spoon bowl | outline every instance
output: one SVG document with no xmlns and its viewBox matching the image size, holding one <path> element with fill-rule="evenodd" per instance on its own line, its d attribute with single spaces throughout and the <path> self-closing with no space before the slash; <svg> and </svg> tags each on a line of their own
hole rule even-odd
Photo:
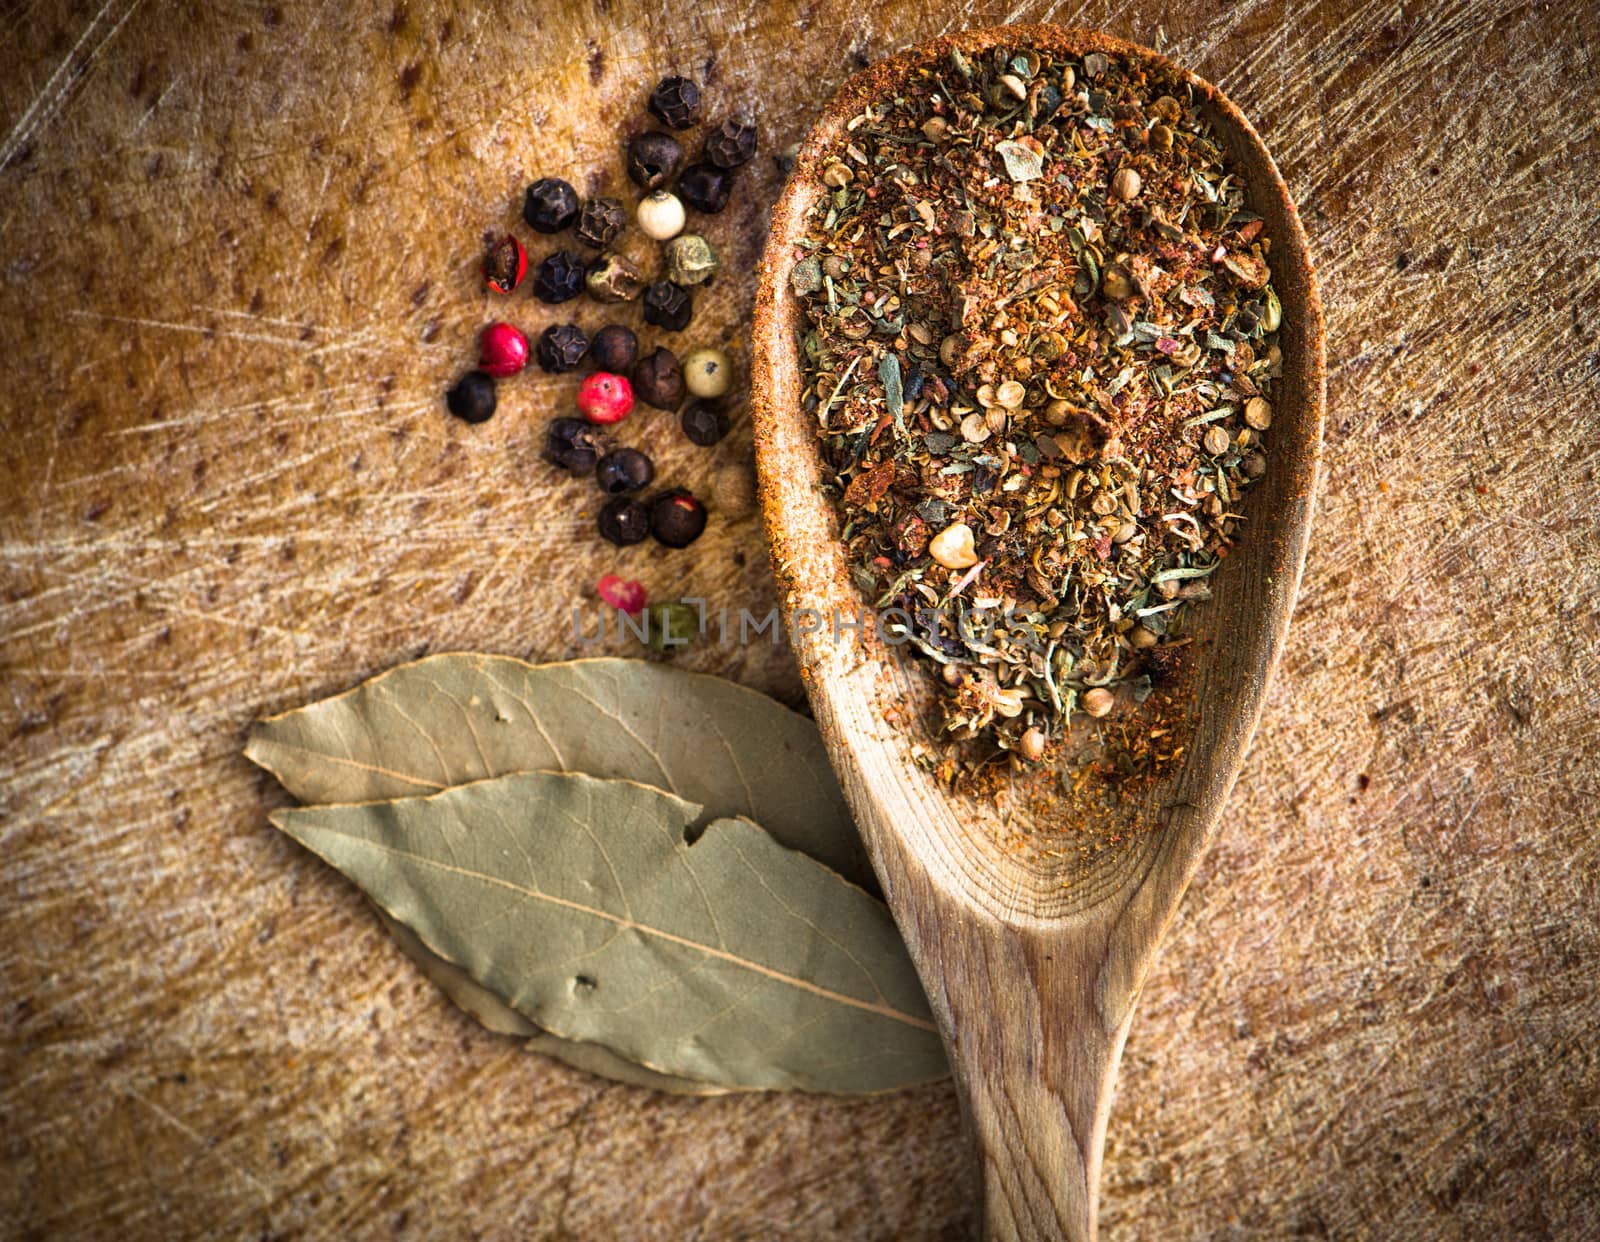
<svg viewBox="0 0 1600 1242">
<path fill-rule="evenodd" d="M 753 350 L 753 413 L 762 509 L 790 631 L 813 710 L 895 917 L 908 943 L 946 1042 L 981 1177 L 985 1234 L 993 1238 L 1093 1238 L 1102 1148 L 1115 1072 L 1140 985 L 1218 821 L 1257 720 L 1269 676 L 1280 655 L 1300 577 L 1318 473 L 1324 402 L 1323 319 L 1306 243 L 1288 191 L 1254 128 L 1216 88 L 1147 49 L 1099 34 L 1050 26 L 1009 26 L 954 34 L 903 51 L 847 80 L 812 127 L 773 215 L 757 293 Z M 1211 582 L 1214 598 L 1197 609 L 1183 682 L 1186 750 L 1164 777 L 1118 804 L 1119 823 L 1088 840 L 1053 798 L 1019 788 L 994 797 L 951 791 L 927 760 L 939 755 L 931 666 L 866 627 L 850 628 L 867 606 L 852 583 L 836 510 L 820 488 L 825 474 L 814 416 L 803 410 L 800 341 L 804 319 L 789 282 L 810 211 L 823 192 L 821 159 L 865 106 L 892 92 L 912 70 L 957 50 L 971 57 L 1001 45 L 1079 56 L 1096 50 L 1176 74 L 1194 87 L 1272 240 L 1273 285 L 1283 305 L 1283 370 L 1266 447 L 1268 471 L 1246 496 L 1247 529 Z M 1054 841 L 1058 848 L 1015 848 L 1018 839 Z"/>
</svg>

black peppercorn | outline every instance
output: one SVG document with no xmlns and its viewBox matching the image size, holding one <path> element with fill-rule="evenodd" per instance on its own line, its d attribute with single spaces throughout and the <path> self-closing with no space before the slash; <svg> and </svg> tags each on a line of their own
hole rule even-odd
<svg viewBox="0 0 1600 1242">
<path fill-rule="evenodd" d="M 692 301 L 687 291 L 669 281 L 660 281 L 650 285 L 644 294 L 643 315 L 645 322 L 670 331 L 682 331 L 689 323 L 693 312 Z"/>
<path fill-rule="evenodd" d="M 473 370 L 465 373 L 453 388 L 448 391 L 446 398 L 449 411 L 458 418 L 470 423 L 482 423 L 491 417 L 495 411 L 497 402 L 495 381 L 491 376 L 480 370 Z"/>
<path fill-rule="evenodd" d="M 649 510 L 649 530 L 660 543 L 672 548 L 683 548 L 694 542 L 704 530 L 707 523 L 707 515 L 704 505 L 688 491 L 682 488 L 669 490 L 652 499 Z"/>
<path fill-rule="evenodd" d="M 706 137 L 703 150 L 706 161 L 722 169 L 734 169 L 746 163 L 755 155 L 757 147 L 757 132 L 754 125 L 734 120 L 727 120 L 710 132 Z"/>
<path fill-rule="evenodd" d="M 610 324 L 602 328 L 589 344 L 590 359 L 599 370 L 616 374 L 626 374 L 638 358 L 638 341 L 634 331 L 622 325 Z"/>
<path fill-rule="evenodd" d="M 658 409 L 674 411 L 682 400 L 685 389 L 681 367 L 675 355 L 665 347 L 659 347 L 650 354 L 640 358 L 634 367 L 631 378 L 632 387 L 636 398 Z"/>
<path fill-rule="evenodd" d="M 654 477 L 653 463 L 646 454 L 631 448 L 616 449 L 600 458 L 596 468 L 596 478 L 602 490 L 613 495 L 636 491 L 648 485 Z"/>
<path fill-rule="evenodd" d="M 576 368 L 590 345 L 582 330 L 575 324 L 553 325 L 545 329 L 538 339 L 536 350 L 538 365 L 545 371 L 551 373 L 564 373 Z"/>
<path fill-rule="evenodd" d="M 691 80 L 680 76 L 670 76 L 661 80 L 651 94 L 648 105 L 650 112 L 664 124 L 675 130 L 684 130 L 694 125 L 698 119 L 701 97 L 698 85 Z"/>
<path fill-rule="evenodd" d="M 552 304 L 564 302 L 577 296 L 584 288 L 586 272 L 584 260 L 574 252 L 557 251 L 544 259 L 538 267 L 533 284 L 534 295 L 542 301 Z"/>
<path fill-rule="evenodd" d="M 622 231 L 627 220 L 621 202 L 608 198 L 592 198 L 584 203 L 578 221 L 575 235 L 580 242 L 595 249 L 605 249 Z"/>
<path fill-rule="evenodd" d="M 628 496 L 620 496 L 608 502 L 599 512 L 598 525 L 601 535 L 610 542 L 620 547 L 640 543 L 651 531 L 651 513 L 638 501 Z"/>
<path fill-rule="evenodd" d="M 712 214 L 720 213 L 726 206 L 731 192 L 734 174 L 711 163 L 697 163 L 686 169 L 679 181 L 677 192 L 682 201 L 688 206 L 703 213 Z"/>
<path fill-rule="evenodd" d="M 692 400 L 685 406 L 680 417 L 680 422 L 683 433 L 692 443 L 702 447 L 709 447 L 718 443 L 727 433 L 729 426 L 727 414 L 715 404 L 700 400 Z"/>
<path fill-rule="evenodd" d="M 575 189 L 566 181 L 554 178 L 542 178 L 527 187 L 523 211 L 524 219 L 531 228 L 543 233 L 556 233 L 570 226 L 578 218 L 579 202 Z"/>
<path fill-rule="evenodd" d="M 601 455 L 604 440 L 596 427 L 579 418 L 557 418 L 547 425 L 543 459 L 580 478 L 594 469 Z"/>
<path fill-rule="evenodd" d="M 586 277 L 586 285 L 591 296 L 602 303 L 618 303 L 637 299 L 645 288 L 645 281 L 639 267 L 624 255 L 610 254 L 597 259 L 589 268 Z"/>
<path fill-rule="evenodd" d="M 648 131 L 635 137 L 628 142 L 626 166 L 629 178 L 646 190 L 654 190 L 666 182 L 677 169 L 683 159 L 683 149 L 676 139 L 659 131 Z"/>
</svg>

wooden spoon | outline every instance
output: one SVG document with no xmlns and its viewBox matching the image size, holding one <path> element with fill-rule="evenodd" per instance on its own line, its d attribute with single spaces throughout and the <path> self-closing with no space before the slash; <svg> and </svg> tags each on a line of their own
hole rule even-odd
<svg viewBox="0 0 1600 1242">
<path fill-rule="evenodd" d="M 1018 26 L 959 33 L 903 52 L 849 79 L 811 129 L 774 214 L 757 296 L 753 349 L 753 412 L 762 504 L 774 562 L 789 617 L 810 619 L 790 629 L 814 711 L 881 881 L 939 1019 L 981 1168 L 985 1231 L 991 1239 L 1093 1238 L 1104 1135 L 1115 1073 L 1139 989 L 1222 811 L 1258 717 L 1267 680 L 1280 655 L 1299 580 L 1317 480 L 1324 402 L 1323 318 L 1304 236 L 1285 186 L 1254 128 L 1216 88 L 1142 47 L 1094 33 L 1049 26 Z M 857 617 L 865 605 L 851 583 L 834 507 L 818 487 L 823 474 L 814 416 L 803 410 L 797 340 L 802 318 L 789 281 L 808 214 L 821 191 L 819 159 L 866 104 L 886 96 L 914 65 L 944 59 L 954 47 L 971 56 L 998 44 L 1078 55 L 1097 50 L 1177 73 L 1192 84 L 1247 183 L 1250 207 L 1265 218 L 1276 290 L 1282 303 L 1284 368 L 1267 445 L 1269 469 L 1245 500 L 1248 524 L 1233 554 L 1211 580 L 1215 597 L 1196 611 L 1189 745 L 1181 769 L 1128 811 L 1130 824 L 1155 824 L 1084 865 L 1007 849 L 994 801 L 951 793 L 916 759 L 940 750 L 928 717 L 932 667 L 873 637 L 833 625 Z M 1041 811 L 1034 827 L 1065 828 Z"/>
</svg>

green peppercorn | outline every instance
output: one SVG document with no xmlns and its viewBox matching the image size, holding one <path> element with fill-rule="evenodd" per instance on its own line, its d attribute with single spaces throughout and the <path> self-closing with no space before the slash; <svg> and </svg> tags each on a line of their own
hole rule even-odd
<svg viewBox="0 0 1600 1242">
<path fill-rule="evenodd" d="M 645 282 L 637 265 L 623 255 L 611 254 L 602 257 L 591 266 L 586 277 L 586 285 L 591 296 L 603 303 L 618 303 L 637 299 L 645 289 Z"/>
<path fill-rule="evenodd" d="M 705 238 L 697 234 L 682 234 L 667 244 L 665 255 L 668 279 L 679 287 L 688 287 L 707 282 L 715 273 L 719 264 L 715 250 Z"/>
<path fill-rule="evenodd" d="M 649 605 L 645 611 L 648 638 L 646 643 L 654 650 L 664 653 L 691 643 L 699 634 L 699 613 L 694 606 L 679 601 Z"/>
</svg>

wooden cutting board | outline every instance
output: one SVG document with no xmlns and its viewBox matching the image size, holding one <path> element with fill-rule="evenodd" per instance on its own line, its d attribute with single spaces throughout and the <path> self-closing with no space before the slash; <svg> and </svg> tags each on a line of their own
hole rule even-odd
<svg viewBox="0 0 1600 1242">
<path fill-rule="evenodd" d="M 476 1029 L 401 959 L 352 888 L 266 826 L 282 795 L 238 755 L 247 723 L 428 650 L 472 648 L 554 659 L 576 652 L 570 615 L 602 573 L 621 569 L 653 592 L 764 611 L 774 603 L 758 523 L 736 504 L 752 456 L 746 423 L 712 451 L 689 446 L 658 413 L 632 424 L 666 478 L 712 493 L 712 528 L 692 552 L 613 551 L 591 533 L 595 494 L 537 461 L 538 427 L 571 400 L 570 378 L 511 381 L 494 422 L 470 428 L 444 416 L 439 397 L 494 313 L 475 273 L 483 233 L 511 226 L 523 185 L 542 173 L 624 193 L 618 137 L 641 124 L 648 85 L 668 70 L 702 79 L 713 113 L 753 108 L 766 148 L 707 232 L 726 264 L 681 342 L 722 344 L 746 364 L 745 318 L 780 152 L 844 75 L 892 49 L 955 25 L 1054 17 L 1155 44 L 1219 83 L 1257 121 L 1299 202 L 1324 282 L 1331 338 L 1327 483 L 1292 640 L 1219 845 L 1208 859 L 1142 999 L 1110 1128 L 1103 1221 L 1111 1238 L 1593 1237 L 1600 1227 L 1597 717 L 1600 581 L 1595 72 L 1600 22 L 1592 5 L 1171 3 L 1143 6 L 745 4 L 245 5 L 40 1 L 0 12 L 0 753 L 0 1233 L 17 1237 L 943 1238 L 969 1221 L 953 1095 L 941 1087 L 864 1101 L 788 1096 L 697 1101 L 655 1096 L 574 1073 Z M 801 702 L 788 652 L 764 643 L 696 648 L 680 661 Z M 508 306 L 531 329 L 557 319 L 525 296 Z"/>
</svg>

